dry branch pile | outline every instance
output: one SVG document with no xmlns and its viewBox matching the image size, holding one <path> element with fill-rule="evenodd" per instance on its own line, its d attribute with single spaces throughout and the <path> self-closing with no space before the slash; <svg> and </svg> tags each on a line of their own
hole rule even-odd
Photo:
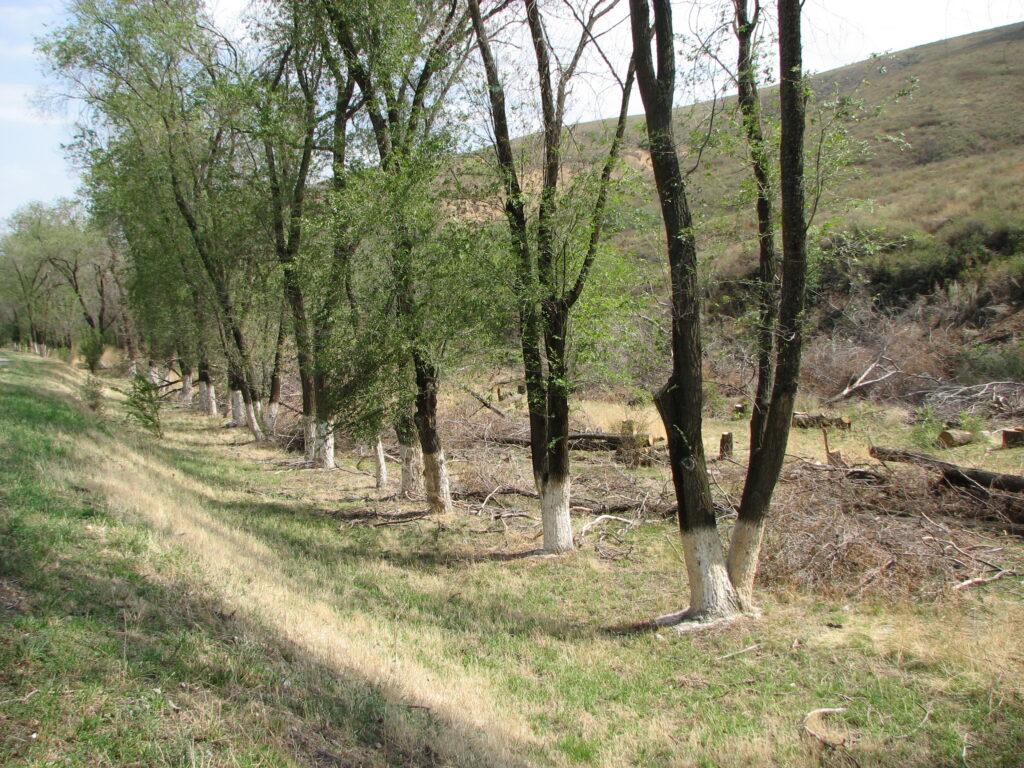
<svg viewBox="0 0 1024 768">
<path fill-rule="evenodd" d="M 848 472 L 827 471 L 801 464 L 788 468 L 777 492 L 773 522 L 767 529 L 760 577 L 763 584 L 785 584 L 827 595 L 852 598 L 870 595 L 890 597 L 938 597 L 959 586 L 1019 571 L 1021 564 L 1012 560 L 998 525 L 967 529 L 992 513 L 980 500 L 956 489 L 936 489 L 931 475 L 920 467 L 879 476 L 883 481 L 851 479 Z"/>
</svg>

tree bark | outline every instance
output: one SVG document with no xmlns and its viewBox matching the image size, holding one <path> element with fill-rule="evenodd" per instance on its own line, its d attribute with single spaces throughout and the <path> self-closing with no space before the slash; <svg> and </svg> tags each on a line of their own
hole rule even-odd
<svg viewBox="0 0 1024 768">
<path fill-rule="evenodd" d="M 691 620 L 715 619 L 732 615 L 738 610 L 738 599 L 727 576 L 724 551 L 719 539 L 702 440 L 702 344 L 696 244 L 685 181 L 676 151 L 673 121 L 673 97 L 675 86 L 675 57 L 671 0 L 630 0 L 631 23 L 637 79 L 645 110 L 652 165 L 664 223 L 671 284 L 672 338 L 672 377 L 654 398 L 667 433 L 672 474 L 678 505 L 678 517 L 690 589 L 690 608 L 676 617 Z M 653 36 L 657 66 L 650 50 Z M 650 6 L 654 9 L 654 26 L 650 22 Z"/>
<path fill-rule="evenodd" d="M 417 391 L 414 418 L 423 454 L 424 471 L 423 475 L 427 502 L 431 512 L 438 514 L 449 514 L 452 509 L 450 487 L 447 468 L 437 429 L 437 390 L 438 384 L 436 368 L 414 351 L 413 358 Z"/>
<path fill-rule="evenodd" d="M 423 493 L 423 459 L 422 450 L 419 444 L 415 422 L 411 413 L 404 413 L 398 417 L 395 427 L 396 435 L 398 440 L 401 465 L 401 475 L 400 494 L 407 498 L 418 496 Z"/>
<path fill-rule="evenodd" d="M 386 456 L 381 438 L 378 436 L 375 441 L 374 445 L 375 461 L 375 487 L 378 489 L 384 488 L 387 484 L 388 480 L 388 475 L 386 463 Z"/>
</svg>

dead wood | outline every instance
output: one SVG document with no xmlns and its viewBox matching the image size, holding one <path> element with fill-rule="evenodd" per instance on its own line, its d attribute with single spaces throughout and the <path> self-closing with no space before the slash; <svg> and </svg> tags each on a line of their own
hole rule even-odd
<svg viewBox="0 0 1024 768">
<path fill-rule="evenodd" d="M 957 429 L 949 429 L 938 433 L 937 441 L 942 447 L 947 448 L 957 447 L 969 444 L 974 440 L 974 435 L 970 431 Z"/>
<path fill-rule="evenodd" d="M 882 461 L 909 463 L 939 470 L 942 474 L 943 480 L 949 484 L 963 488 L 1007 491 L 1015 493 L 1024 493 L 1024 476 L 997 473 L 984 470 L 962 467 L 927 455 L 899 449 L 872 446 L 869 451 L 871 456 Z"/>
<path fill-rule="evenodd" d="M 1002 448 L 1007 449 L 1024 446 L 1024 428 L 1018 428 L 1014 429 L 1005 429 L 1001 431 L 1002 437 Z"/>
<path fill-rule="evenodd" d="M 576 433 L 568 435 L 569 447 L 574 450 L 597 451 L 614 451 L 619 449 L 623 442 L 623 436 L 615 434 L 594 432 L 592 433 Z M 529 437 L 507 436 L 496 436 L 487 437 L 487 441 L 493 443 L 526 447 L 531 446 Z"/>
<path fill-rule="evenodd" d="M 848 430 L 851 426 L 851 420 L 847 417 L 831 417 L 820 414 L 811 414 L 800 412 L 795 412 L 792 417 L 792 426 L 803 429 L 818 428 L 833 428 L 841 430 Z"/>
<path fill-rule="evenodd" d="M 506 419 L 510 418 L 508 414 L 501 409 L 494 405 L 483 396 L 468 387 L 463 387 L 462 389 L 480 403 L 484 407 L 498 415 Z"/>
</svg>

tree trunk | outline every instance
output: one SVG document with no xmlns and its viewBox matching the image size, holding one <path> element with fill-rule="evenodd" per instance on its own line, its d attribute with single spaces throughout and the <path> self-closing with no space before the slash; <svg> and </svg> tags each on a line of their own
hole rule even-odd
<svg viewBox="0 0 1024 768">
<path fill-rule="evenodd" d="M 276 434 L 276 426 L 279 416 L 280 404 L 279 400 L 271 399 L 268 403 L 264 423 L 267 432 L 272 436 Z"/>
<path fill-rule="evenodd" d="M 637 78 L 643 100 L 653 169 L 665 230 L 672 291 L 672 376 L 655 398 L 667 433 L 671 466 L 678 507 L 678 517 L 690 588 L 690 609 L 674 616 L 678 620 L 705 620 L 731 616 L 739 610 L 738 600 L 727 574 L 724 553 L 718 535 L 702 440 L 702 345 L 696 245 L 688 203 L 686 185 L 677 154 L 673 122 L 673 95 L 675 87 L 675 53 L 670 0 L 630 0 L 631 22 Z M 651 52 L 652 32 L 656 46 L 657 70 Z M 653 5 L 655 26 L 651 27 L 649 1 Z"/>
<path fill-rule="evenodd" d="M 436 424 L 437 412 L 437 372 L 434 366 L 421 357 L 420 353 L 414 352 L 413 357 L 417 389 L 416 400 L 416 408 L 414 418 L 423 454 L 424 474 L 424 484 L 428 505 L 432 513 L 447 514 L 451 512 L 452 505 L 447 467 Z"/>
<path fill-rule="evenodd" d="M 244 401 L 244 408 L 246 419 L 246 424 L 253 435 L 256 441 L 262 441 L 264 436 L 256 409 L 256 402 L 250 397 Z"/>
<path fill-rule="evenodd" d="M 188 363 L 184 360 L 179 361 L 181 373 L 182 387 L 180 395 L 180 402 L 187 407 L 191 406 L 193 398 L 193 379 L 192 370 Z"/>
<path fill-rule="evenodd" d="M 243 403 L 243 398 L 241 390 L 237 389 L 230 389 L 230 399 L 231 419 L 236 427 L 245 427 L 246 419 Z"/>
<path fill-rule="evenodd" d="M 548 371 L 546 386 L 545 435 L 543 473 L 537 488 L 541 501 L 544 551 L 551 553 L 560 553 L 572 550 L 574 546 L 570 513 L 569 433 L 568 373 L 565 361 L 565 343 L 568 321 L 568 308 L 560 301 L 548 301 L 544 309 L 544 322 Z"/>
<path fill-rule="evenodd" d="M 317 421 L 314 426 L 313 451 L 313 462 L 315 467 L 325 469 L 334 469 L 336 465 L 334 431 L 334 425 L 329 421 Z"/>
<path fill-rule="evenodd" d="M 315 418 L 308 418 L 303 416 L 302 423 L 304 442 L 304 449 L 306 460 L 315 465 L 317 456 L 317 431 Z"/>
<path fill-rule="evenodd" d="M 381 438 L 377 436 L 374 447 L 376 464 L 375 475 L 375 487 L 378 489 L 384 488 L 387 484 L 388 480 L 388 475 L 386 463 L 386 458 Z"/>
<path fill-rule="evenodd" d="M 807 264 L 804 165 L 805 96 L 802 69 L 801 40 L 801 0 L 779 0 L 780 106 L 780 178 L 783 259 L 778 318 L 776 329 L 776 361 L 771 394 L 759 444 L 752 443 L 747 475 L 739 507 L 737 532 L 742 534 L 731 543 L 729 557 L 730 571 L 736 575 L 749 608 L 764 522 L 784 459 L 791 425 L 799 377 Z"/>
<path fill-rule="evenodd" d="M 571 551 L 574 547 L 569 504 L 570 498 L 570 477 L 552 477 L 541 483 L 540 490 L 544 551 L 550 553 L 560 553 Z"/>
<path fill-rule="evenodd" d="M 395 427 L 396 435 L 398 440 L 401 465 L 401 477 L 400 494 L 407 498 L 421 495 L 423 491 L 423 460 L 422 451 L 418 441 L 415 422 L 411 414 L 405 413 L 398 418 Z"/>
</svg>

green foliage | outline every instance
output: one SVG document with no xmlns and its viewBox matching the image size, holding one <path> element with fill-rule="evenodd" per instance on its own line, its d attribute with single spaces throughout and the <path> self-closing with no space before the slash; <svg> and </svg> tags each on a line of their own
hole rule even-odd
<svg viewBox="0 0 1024 768">
<path fill-rule="evenodd" d="M 1015 345 L 981 345 L 964 347 L 960 352 L 958 368 L 958 375 L 960 379 L 968 381 L 1024 381 L 1024 342 L 1020 342 Z"/>
<path fill-rule="evenodd" d="M 924 450 L 935 449 L 938 435 L 945 428 L 945 424 L 940 420 L 930 408 L 924 408 L 916 414 L 916 420 L 912 427 L 910 438 L 914 446 Z"/>
<path fill-rule="evenodd" d="M 100 361 L 104 351 L 104 341 L 103 334 L 96 329 L 91 328 L 83 334 L 79 347 L 87 368 L 91 374 L 95 374 L 99 368 Z"/>
<path fill-rule="evenodd" d="M 163 433 L 160 412 L 162 404 L 159 394 L 159 388 L 141 375 L 135 375 L 132 379 L 125 406 L 128 419 L 157 437 L 162 437 Z"/>
<path fill-rule="evenodd" d="M 80 396 L 83 402 L 90 411 L 101 416 L 105 409 L 105 401 L 103 393 L 103 384 L 101 380 L 90 374 L 82 384 L 80 390 Z"/>
</svg>

